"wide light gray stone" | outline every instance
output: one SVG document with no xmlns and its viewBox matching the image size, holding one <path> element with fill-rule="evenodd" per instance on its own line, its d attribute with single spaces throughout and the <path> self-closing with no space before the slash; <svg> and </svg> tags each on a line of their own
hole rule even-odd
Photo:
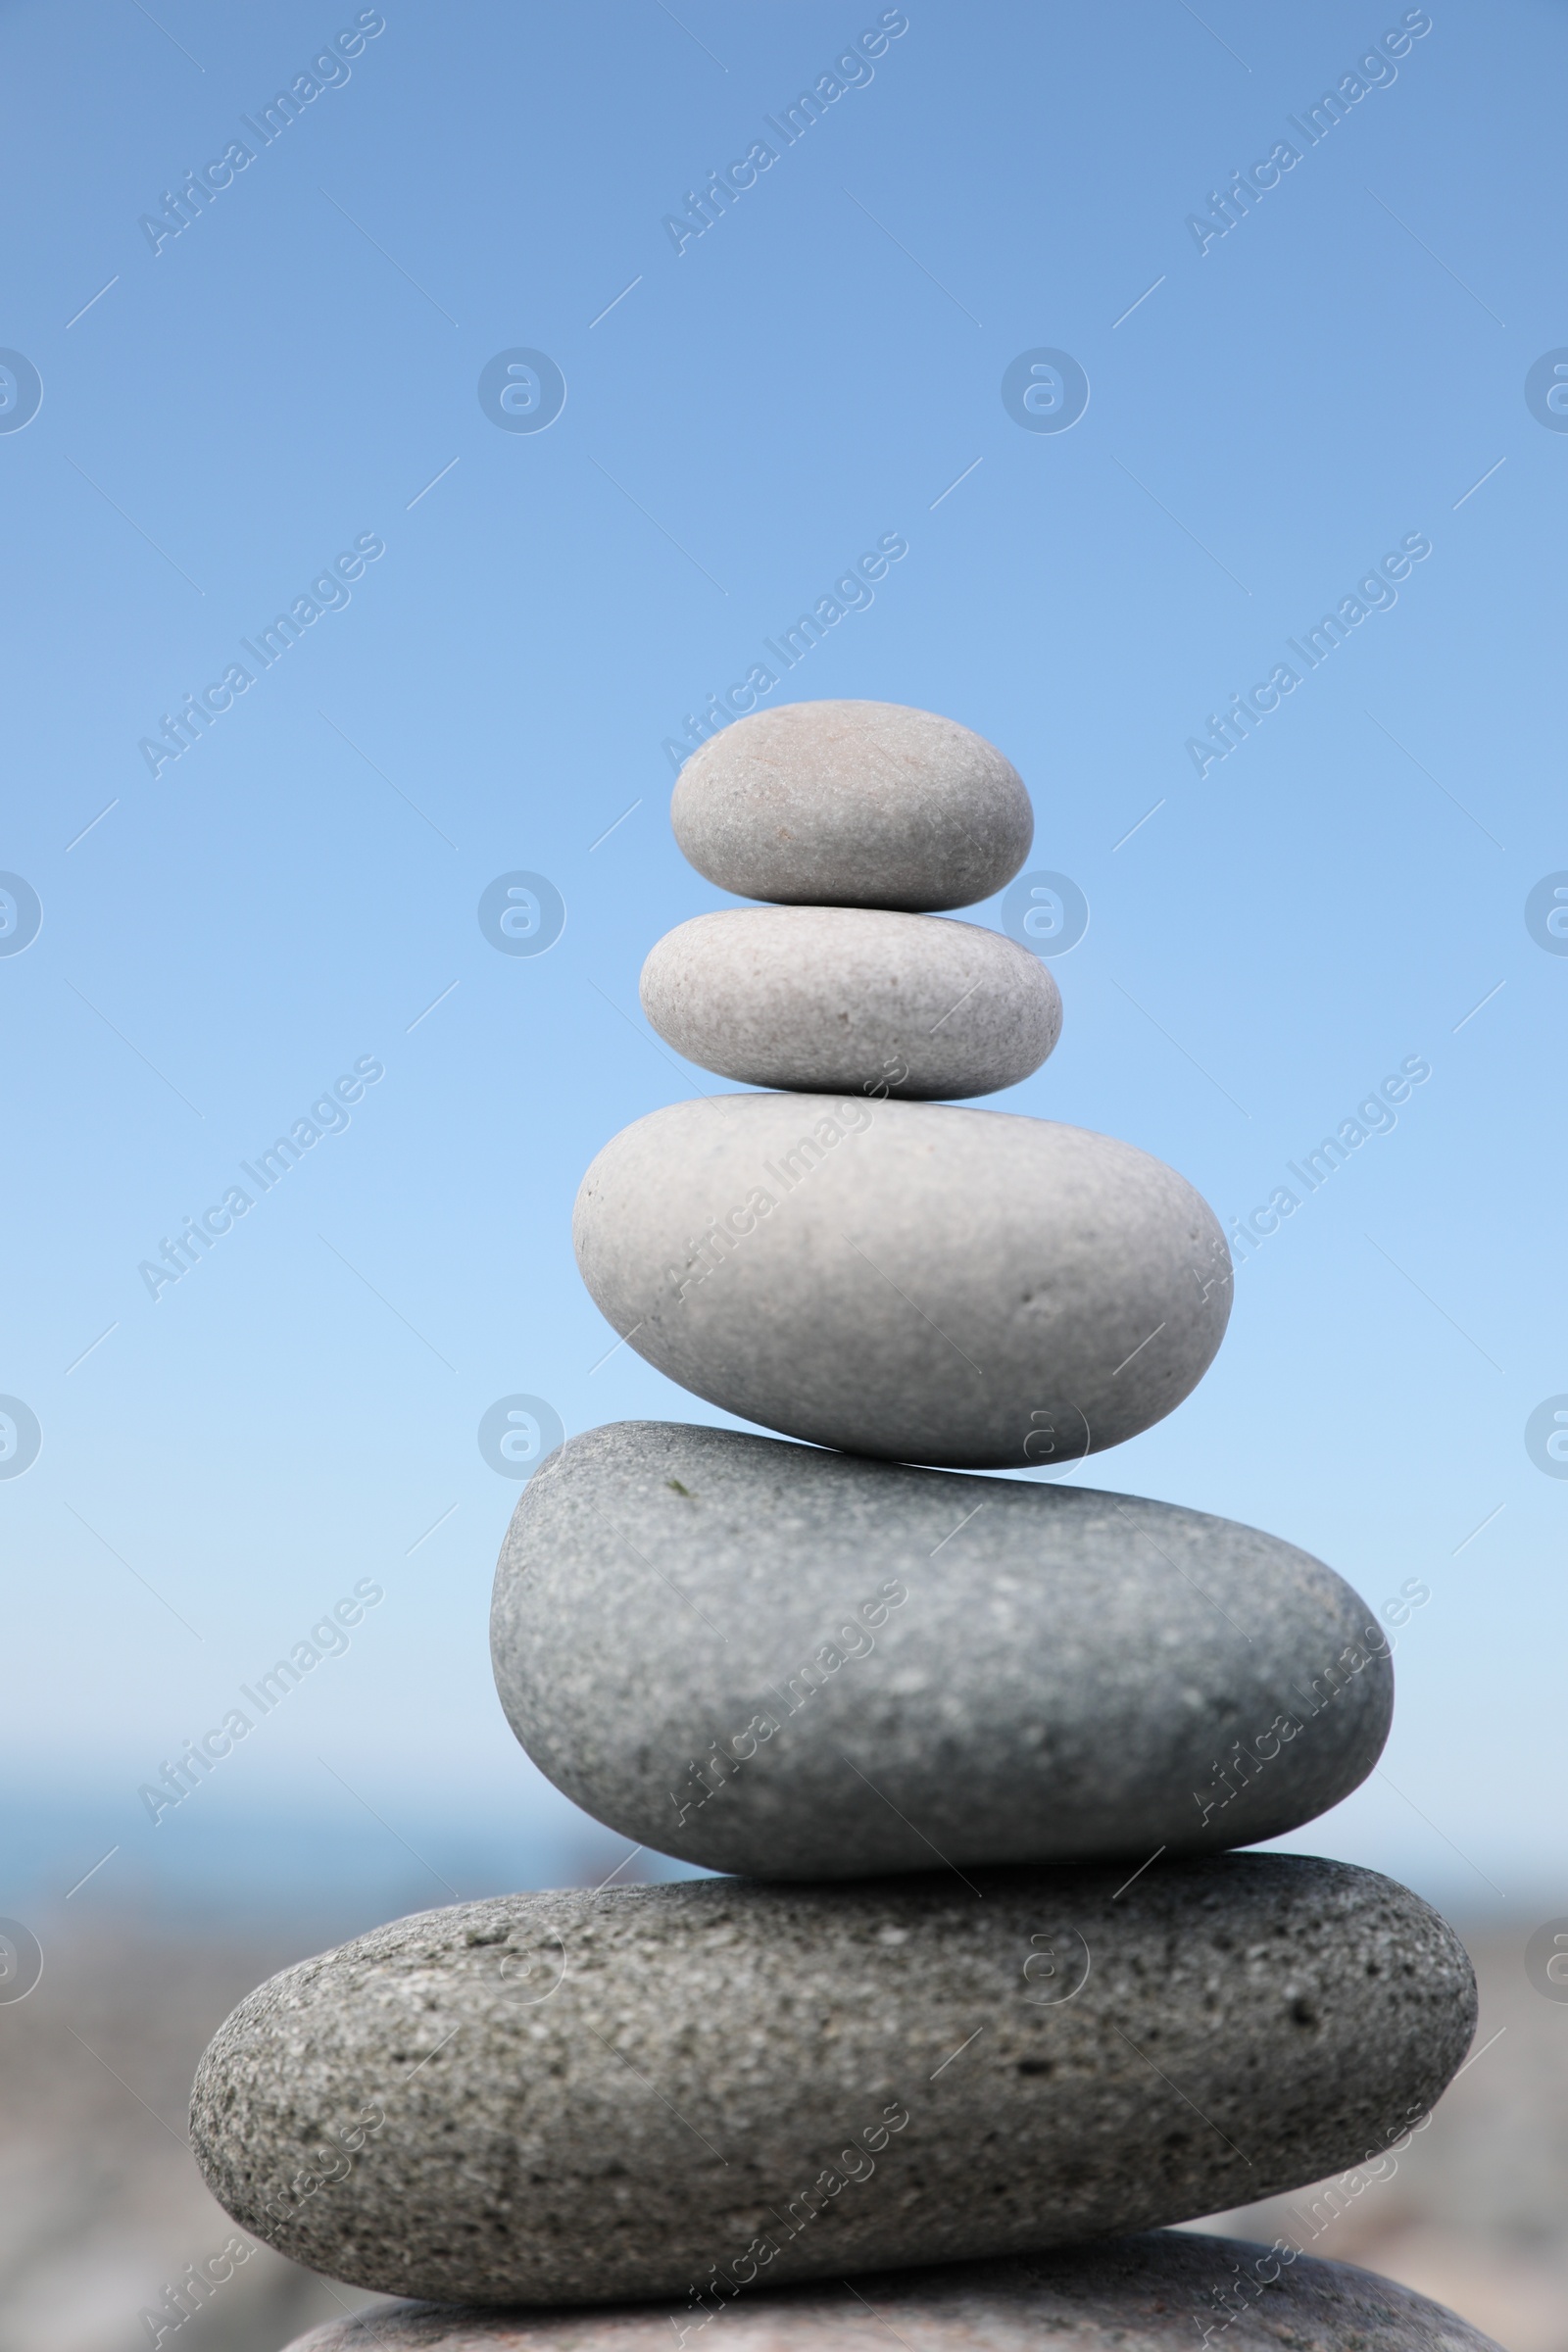
<svg viewBox="0 0 1568 2352">
<path fill-rule="evenodd" d="M 1165 2231 L 995 2261 L 934 2267 L 773 2291 L 760 2285 L 748 2293 L 716 2285 L 672 2318 L 668 2303 L 541 2312 L 407 2304 L 329 2324 L 297 2341 L 291 2352 L 887 2352 L 892 2339 L 919 2352 L 1200 2352 L 1209 2343 L 1231 2352 L 1500 2352 L 1489 2337 L 1424 2296 L 1366 2271 L 1298 2253 L 1290 2240 L 1268 2245 L 1190 2231 Z"/>
<path fill-rule="evenodd" d="M 1033 839 L 1033 815 L 1027 792 L 1014 767 L 987 741 L 949 718 L 904 706 L 858 700 L 791 704 L 744 717 L 705 743 L 682 769 L 672 796 L 671 822 L 680 849 L 704 876 L 740 896 L 784 903 L 934 911 L 977 903 L 1001 889 L 1022 867 Z"/>
<path fill-rule="evenodd" d="M 1064 1125 L 962 1107 L 789 1093 L 696 1099 L 655 1111 L 613 1137 L 592 1163 L 575 1201 L 573 1241 L 586 1287 L 617 1333 L 671 1379 L 736 1415 L 807 1441 L 884 1457 L 977 1469 L 1063 1463 L 1121 1442 L 1163 1418 L 1195 1386 L 1217 1350 L 1230 1308 L 1232 1273 L 1226 1243 L 1212 1212 L 1182 1176 L 1127 1143 Z"/>
<path fill-rule="evenodd" d="M 985 1094 L 1016 1083 L 1041 1065 L 1055 1045 L 1061 1025 L 1060 997 L 1047 965 L 1007 937 L 978 926 L 921 915 L 844 907 L 775 906 L 710 913 L 685 922 L 659 942 L 642 967 L 641 1000 L 652 1025 L 688 1059 L 730 1078 L 767 1087 L 853 1095 L 874 1086 L 896 1097 L 926 1100 Z"/>
<path fill-rule="evenodd" d="M 1062 1862 L 1215 1850 L 1280 1836 L 1339 1802 L 1372 1770 L 1390 1727 L 1394 1681 L 1387 1637 L 1351 1588 L 1308 1553 L 1240 1524 L 1139 1497 L 906 1468 L 730 1431 L 631 1422 L 574 1437 L 537 1471 L 518 1501 L 497 1569 L 490 1633 L 497 1687 L 514 1731 L 536 1764 L 574 1802 L 635 1842 L 720 1870 L 772 1878 L 839 1878 L 931 1866 Z"/>
<path fill-rule="evenodd" d="M 1474 2029 L 1474 1981 L 1458 1939 L 1417 1897 L 1382 1877 L 1334 1862 L 1271 1854 L 1155 1863 L 1128 1886 L 1125 1870 L 951 1873 L 835 1887 L 775 1887 L 740 1881 L 494 1897 L 387 1926 L 260 1986 L 225 2022 L 200 2064 L 192 2103 L 193 2147 L 212 2190 L 242 2226 L 307 2266 L 368 2289 L 461 2302 L 588 2302 L 700 2292 L 716 2275 L 775 2281 L 980 2257 L 1193 2218 L 1341 2172 L 1397 2144 L 1452 2076 Z"/>
</svg>

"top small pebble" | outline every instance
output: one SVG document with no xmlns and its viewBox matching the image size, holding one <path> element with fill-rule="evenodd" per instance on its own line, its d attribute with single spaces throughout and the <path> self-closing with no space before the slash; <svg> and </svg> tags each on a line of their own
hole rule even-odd
<svg viewBox="0 0 1568 2352">
<path fill-rule="evenodd" d="M 1022 867 L 1033 839 L 1033 812 L 1017 771 L 988 741 L 946 717 L 904 706 L 862 701 L 823 701 L 783 706 L 743 718 L 704 744 L 681 771 L 671 803 L 671 824 L 683 854 L 710 881 L 740 896 L 776 903 L 933 912 L 970 906 L 996 893 Z"/>
</svg>

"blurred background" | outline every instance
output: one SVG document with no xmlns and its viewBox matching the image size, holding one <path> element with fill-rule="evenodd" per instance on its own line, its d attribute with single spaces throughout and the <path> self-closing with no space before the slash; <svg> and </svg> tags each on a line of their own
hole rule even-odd
<svg viewBox="0 0 1568 2352">
<path fill-rule="evenodd" d="M 1559 0 L 1052 5 L 766 8 L 724 0 L 220 9 L 208 0 L 0 4 L 0 508 L 11 565 L 0 713 L 0 1019 L 7 1054 L 0 1446 L 6 1688 L 0 1718 L 0 2352 L 130 2352 L 167 2285 L 228 2239 L 182 2139 L 191 2066 L 226 2008 L 269 1971 L 385 1917 L 498 1888 L 666 1874 L 559 1799 L 512 1741 L 490 1685 L 485 1623 L 494 1556 L 522 1480 L 554 1434 L 635 1415 L 723 1421 L 618 1348 L 574 1275 L 568 1210 L 586 1162 L 616 1128 L 708 1083 L 653 1039 L 635 986 L 654 938 L 721 900 L 675 853 L 665 809 L 677 763 L 727 708 L 840 695 L 920 704 L 994 739 L 1031 785 L 1038 828 L 1024 895 L 972 911 L 1052 955 L 1067 1015 L 1053 1060 L 997 1105 L 1121 1134 L 1184 1171 L 1236 1235 L 1236 1311 L 1215 1370 L 1170 1420 L 1074 1475 L 1261 1524 L 1332 1561 L 1390 1626 L 1400 1702 L 1383 1765 L 1348 1802 L 1287 1843 L 1391 1872 L 1449 1912 L 1483 1973 L 1478 2052 L 1399 2169 L 1310 2236 L 1443 2298 L 1518 2352 L 1568 2348 L 1568 2009 L 1543 1959 L 1568 1906 L 1561 1716 L 1568 1414 L 1561 1200 L 1568 835 L 1560 742 L 1568 319 L 1556 220 L 1567 18 Z M 268 2352 L 354 2297 L 259 2251 L 179 2334 L 200 2352 Z M 253 1729 L 205 1774 L 179 1759 L 237 1708 Z M 265 1717 L 240 1695 L 303 1646 L 311 1662 Z M 871 595 L 847 580 L 862 553 L 899 546 Z M 358 1592 L 362 1615 L 342 1642 L 311 1632 Z"/>
</svg>

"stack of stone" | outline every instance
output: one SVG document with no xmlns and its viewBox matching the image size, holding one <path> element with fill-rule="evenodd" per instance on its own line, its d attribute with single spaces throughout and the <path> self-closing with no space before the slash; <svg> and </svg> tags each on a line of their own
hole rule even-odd
<svg viewBox="0 0 1568 2352">
<path fill-rule="evenodd" d="M 1389 1651 L 1361 1599 L 1328 1567 L 1278 1539 L 1188 1509 L 1087 1488 L 961 1474 L 1070 1465 L 1155 1423 L 1193 1389 L 1224 1334 L 1232 1284 L 1221 1229 L 1184 1179 L 1135 1147 L 1067 1126 L 945 1103 L 1017 1082 L 1051 1054 L 1061 1009 L 1049 970 L 996 932 L 937 917 L 1000 890 L 1029 854 L 1033 818 L 1021 780 L 994 748 L 944 718 L 855 702 L 796 707 L 738 722 L 687 764 L 673 796 L 676 838 L 710 880 L 766 906 L 698 916 L 655 947 L 642 978 L 650 1020 L 689 1059 L 763 1091 L 702 1097 L 641 1118 L 599 1153 L 576 1203 L 576 1253 L 594 1299 L 632 1348 L 713 1405 L 804 1444 L 700 1425 L 622 1423 L 572 1439 L 539 1469 L 516 1509 L 497 1572 L 491 1646 L 502 1702 L 526 1751 L 571 1799 L 635 1842 L 733 1876 L 666 1886 L 501 1896 L 397 1922 L 261 1986 L 219 2032 L 197 2078 L 194 2141 L 215 2193 L 247 2229 L 336 2278 L 431 2304 L 325 2331 L 318 2345 L 667 2345 L 879 2344 L 1142 2346 L 1206 2343 L 1473 2347 L 1483 2339 L 1417 2297 L 1299 2253 L 1151 2231 L 1386 2157 L 1421 2126 L 1471 2039 L 1474 1983 L 1452 1932 L 1407 1890 L 1334 1861 L 1226 1850 L 1299 1827 L 1356 1787 L 1380 1753 L 1393 1705 Z M 537 2308 L 637 2301 L 642 2309 L 552 2320 Z"/>
</svg>

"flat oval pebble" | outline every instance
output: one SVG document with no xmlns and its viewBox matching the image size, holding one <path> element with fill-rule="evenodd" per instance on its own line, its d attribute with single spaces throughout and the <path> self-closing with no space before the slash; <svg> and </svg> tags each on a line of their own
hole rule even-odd
<svg viewBox="0 0 1568 2352">
<path fill-rule="evenodd" d="M 681 770 L 671 801 L 671 823 L 682 853 L 708 879 L 740 896 L 782 903 L 934 911 L 975 904 L 1001 889 L 1022 866 L 1033 840 L 1033 813 L 1026 789 L 1011 763 L 986 740 L 949 718 L 905 706 L 863 701 L 822 701 L 782 706 L 742 718 L 706 742 Z"/>
<path fill-rule="evenodd" d="M 1060 1862 L 1219 1849 L 1277 1837 L 1337 1804 L 1371 1771 L 1389 1731 L 1394 1681 L 1387 1636 L 1350 1587 L 1311 1555 L 1250 1528 L 1169 1504 L 1077 1488 L 966 1478 L 687 1425 L 627 1422 L 575 1437 L 539 1468 L 518 1501 L 497 1569 L 490 1634 L 497 1687 L 514 1731 L 536 1764 L 575 1803 L 636 1843 L 716 1869 L 769 1878 L 837 1878 L 932 1866 Z"/>
<path fill-rule="evenodd" d="M 1475 1984 L 1458 1938 L 1419 1898 L 1379 1875 L 1329 1860 L 1271 1854 L 1153 1863 L 1128 1886 L 1125 1869 L 931 1875 L 819 1888 L 731 1881 L 494 1897 L 394 1923 L 272 1979 L 240 2003 L 201 2059 L 192 2099 L 192 2144 L 211 2190 L 241 2226 L 306 2267 L 370 2290 L 454 2302 L 583 2303 L 662 2294 L 693 2314 L 716 2276 L 743 2285 L 989 2256 L 1194 2218 L 1325 2178 L 1400 2144 L 1459 2065 L 1475 2025 Z"/>
<path fill-rule="evenodd" d="M 1057 1041 L 1061 1019 L 1060 996 L 1047 965 L 1007 937 L 979 926 L 919 915 L 858 908 L 791 906 L 723 911 L 695 917 L 661 939 L 648 957 L 641 976 L 642 1005 L 654 1027 L 685 1057 L 726 1077 L 771 1088 L 853 1094 L 877 1085 L 896 1097 L 926 1100 L 978 1095 L 1015 1084 L 1043 1064 Z"/>
<path fill-rule="evenodd" d="M 1127 1143 L 1065 1125 L 957 1106 L 788 1093 L 707 1098 L 668 1105 L 624 1128 L 594 1159 L 576 1199 L 573 1239 L 583 1280 L 610 1323 L 636 1350 L 684 1387 L 747 1421 L 846 1451 L 971 1469 L 1060 1465 L 1133 1437 L 1173 1410 L 1214 1357 L 1230 1309 L 1232 1267 L 1223 1235 L 1206 1203 L 1177 1172 Z"/>
<path fill-rule="evenodd" d="M 1004 2260 L 938 2266 L 774 2291 L 711 2288 L 702 2310 L 682 2312 L 672 2340 L 667 2303 L 542 2313 L 425 2305 L 385 2307 L 322 2327 L 297 2341 L 291 2352 L 887 2352 L 891 2338 L 918 2352 L 1193 2352 L 1211 2339 L 1231 2352 L 1279 2352 L 1291 2344 L 1314 2352 L 1500 2352 L 1492 2339 L 1422 2294 L 1357 2268 L 1298 2253 L 1290 2242 L 1269 2245 L 1189 2231 L 1164 2231 Z"/>
</svg>

